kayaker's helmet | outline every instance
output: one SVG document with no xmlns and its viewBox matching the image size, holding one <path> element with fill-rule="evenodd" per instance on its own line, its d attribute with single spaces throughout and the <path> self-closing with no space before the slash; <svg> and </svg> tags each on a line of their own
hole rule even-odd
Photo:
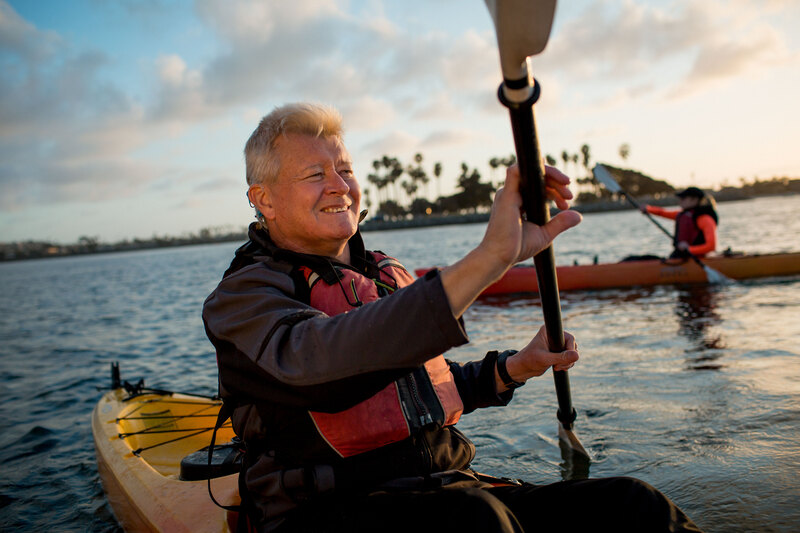
<svg viewBox="0 0 800 533">
<path fill-rule="evenodd" d="M 700 199 L 704 198 L 706 195 L 702 190 L 696 187 L 691 186 L 677 193 L 676 192 L 676 196 L 680 198 L 689 197 L 694 197 Z"/>
</svg>

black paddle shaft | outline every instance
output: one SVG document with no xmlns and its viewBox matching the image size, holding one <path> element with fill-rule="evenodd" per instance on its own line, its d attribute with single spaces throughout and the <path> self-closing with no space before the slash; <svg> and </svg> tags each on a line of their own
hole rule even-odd
<svg viewBox="0 0 800 533">
<path fill-rule="evenodd" d="M 521 180 L 521 191 L 524 209 L 528 221 L 541 226 L 545 225 L 550 219 L 549 207 L 545 189 L 545 171 L 537 136 L 533 106 L 538 99 L 540 92 L 539 84 L 534 79 L 534 89 L 532 95 L 523 102 L 513 102 L 508 100 L 501 85 L 498 94 L 500 102 L 509 109 L 510 116 Z M 552 244 L 534 257 L 534 262 L 550 352 L 561 352 L 565 350 L 565 342 L 553 247 Z M 553 373 L 559 409 L 557 416 L 565 430 L 570 430 L 577 414 L 572 406 L 568 372 L 554 370 Z"/>
<path fill-rule="evenodd" d="M 666 229 L 656 220 L 652 216 L 648 211 L 642 211 L 641 205 L 632 198 L 628 193 L 623 190 L 619 191 L 633 207 L 643 212 L 663 233 L 669 237 L 674 240 L 674 236 Z"/>
</svg>

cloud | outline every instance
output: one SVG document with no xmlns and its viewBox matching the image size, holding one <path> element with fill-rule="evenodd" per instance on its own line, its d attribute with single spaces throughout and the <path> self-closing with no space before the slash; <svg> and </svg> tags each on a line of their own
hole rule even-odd
<svg viewBox="0 0 800 533">
<path fill-rule="evenodd" d="M 451 92 L 440 91 L 429 96 L 417 109 L 411 117 L 417 120 L 438 120 L 461 119 L 464 115 L 463 110 L 456 104 L 454 96 Z"/>
<path fill-rule="evenodd" d="M 420 98 L 420 91 L 439 92 L 451 86 L 458 87 L 460 96 L 466 103 L 476 90 L 485 90 L 489 78 L 494 85 L 500 79 L 493 36 L 470 32 L 454 37 L 438 33 L 423 33 L 396 26 L 378 14 L 377 18 L 346 13 L 339 7 L 339 3 L 327 0 L 303 0 L 295 2 L 238 2 L 205 0 L 198 3 L 198 13 L 206 25 L 221 39 L 223 50 L 199 70 L 193 86 L 172 85 L 162 91 L 157 115 L 191 120 L 191 115 L 202 116 L 236 105 L 248 105 L 268 94 L 273 101 L 316 99 L 323 93 L 326 100 L 341 108 L 359 105 L 353 102 L 369 94 L 376 100 L 403 102 L 405 112 L 415 113 L 428 98 Z M 176 60 L 171 72 L 175 77 L 181 74 L 180 65 Z"/>
<path fill-rule="evenodd" d="M 770 26 L 770 21 L 763 16 L 761 3 L 749 1 L 727 2 L 711 1 L 702 3 L 679 0 L 663 5 L 649 5 L 629 0 L 620 4 L 607 2 L 593 3 L 578 16 L 565 22 L 556 33 L 540 63 L 548 69 L 555 69 L 572 83 L 592 83 L 598 92 L 605 86 L 621 83 L 639 88 L 631 96 L 645 96 L 659 92 L 669 97 L 684 96 L 709 88 L 711 81 L 723 82 L 760 68 L 765 60 L 784 61 L 788 59 L 783 36 Z M 783 2 L 776 0 L 770 4 L 772 10 L 778 9 Z M 691 67 L 688 71 L 679 65 L 687 60 Z"/>
<path fill-rule="evenodd" d="M 8 3 L 3 0 L 0 4 L 0 50 L 4 51 L 0 59 L 4 68 L 4 77 L 10 73 L 5 69 L 17 62 L 12 58 L 17 55 L 22 64 L 33 61 L 40 61 L 52 56 L 63 43 L 59 36 L 54 32 L 40 32 L 32 25 L 23 19 Z"/>
<path fill-rule="evenodd" d="M 422 144 L 424 146 L 431 149 L 450 148 L 454 147 L 465 146 L 477 140 L 485 140 L 485 136 L 463 129 L 447 129 L 433 132 L 426 137 Z"/>
<path fill-rule="evenodd" d="M 104 54 L 92 50 L 76 51 L 51 31 L 40 31 L 19 17 L 8 4 L 0 1 L 0 65 L 11 66 L 0 79 L 0 195 L 0 209 L 17 210 L 30 205 L 78 200 L 91 200 L 133 190 L 149 171 L 148 165 L 131 160 L 127 153 L 143 141 L 136 128 L 122 128 L 123 124 L 137 121 L 138 112 L 123 92 L 100 78 L 97 73 L 109 62 Z"/>
<path fill-rule="evenodd" d="M 672 92 L 672 96 L 681 96 L 689 92 L 693 92 L 710 85 L 716 81 L 730 79 L 762 69 L 764 65 L 778 61 L 787 56 L 784 45 L 774 30 L 763 28 L 754 28 L 749 35 L 741 35 L 741 40 L 713 43 L 706 43 L 699 50 L 691 68 L 685 78 L 685 84 L 689 85 L 688 90 L 678 87 Z"/>
<path fill-rule="evenodd" d="M 339 109 L 343 116 L 346 130 L 374 130 L 385 126 L 394 122 L 398 115 L 393 104 L 383 99 L 377 98 L 372 96 L 366 95 L 349 102 L 340 105 Z"/>
<path fill-rule="evenodd" d="M 360 147 L 361 153 L 374 154 L 386 154 L 392 156 L 407 153 L 413 153 L 420 146 L 420 142 L 419 138 L 406 132 L 397 130 L 388 133 L 382 137 Z"/>
</svg>

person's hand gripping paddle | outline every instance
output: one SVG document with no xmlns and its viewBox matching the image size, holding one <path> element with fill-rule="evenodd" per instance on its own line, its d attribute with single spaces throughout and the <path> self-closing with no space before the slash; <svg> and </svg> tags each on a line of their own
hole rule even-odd
<svg viewBox="0 0 800 533">
<path fill-rule="evenodd" d="M 531 75 L 529 57 L 543 51 L 549 36 L 556 4 L 556 0 L 485 0 L 493 19 L 497 36 L 503 81 L 498 92 L 499 99 L 509 110 L 521 180 L 521 189 L 524 210 L 528 221 L 542 226 L 551 218 L 545 188 L 545 170 L 537 136 L 533 107 L 539 96 L 540 87 Z M 552 244 L 534 257 L 549 347 L 552 352 L 564 352 L 565 344 L 553 249 Z M 564 460 L 580 460 L 588 464 L 589 456 L 573 430 L 576 412 L 572 405 L 568 374 L 566 370 L 553 371 L 558 402 L 559 438 Z"/>
</svg>

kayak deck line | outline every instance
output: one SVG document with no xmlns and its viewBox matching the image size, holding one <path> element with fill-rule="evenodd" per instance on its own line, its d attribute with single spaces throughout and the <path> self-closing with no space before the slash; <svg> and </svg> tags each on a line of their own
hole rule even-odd
<svg viewBox="0 0 800 533">
<path fill-rule="evenodd" d="M 98 468 L 105 493 L 116 518 L 125 531 L 184 532 L 235 532 L 238 514 L 217 507 L 209 498 L 207 475 L 189 481 L 182 479 L 181 461 L 208 446 L 213 425 L 207 419 L 216 417 L 221 404 L 219 399 L 194 397 L 167 391 L 143 391 L 130 396 L 124 387 L 105 392 L 93 411 L 92 425 Z M 234 472 L 210 479 L 215 497 L 224 504 L 238 505 L 238 473 Z M 227 423 L 218 430 L 218 442 L 227 444 L 235 438 L 232 427 Z M 193 464 L 195 471 L 207 472 L 206 464 Z M 227 445 L 218 444 L 215 450 Z"/>
<path fill-rule="evenodd" d="M 649 259 L 645 260 L 583 265 L 568 265 L 556 267 L 559 290 L 588 290 L 676 284 L 702 284 L 710 282 L 704 269 L 689 259 Z M 705 257 L 703 263 L 733 280 L 786 276 L 800 274 L 800 252 L 789 253 L 724 255 Z M 503 277 L 482 292 L 481 296 L 532 292 L 539 292 L 534 265 L 517 265 L 507 271 Z M 433 268 L 415 269 L 415 274 L 420 277 Z"/>
<path fill-rule="evenodd" d="M 155 398 L 150 398 L 145 395 L 154 393 L 142 388 L 126 398 L 122 398 L 122 402 L 130 402 L 136 398 L 133 409 L 126 409 L 122 415 L 116 418 L 115 422 L 121 426 L 131 421 L 143 421 L 144 427 L 134 431 L 118 433 L 118 438 L 123 440 L 142 435 L 186 433 L 179 437 L 152 443 L 145 447 L 132 448 L 131 453 L 135 456 L 139 456 L 143 452 L 161 446 L 185 439 L 189 439 L 214 430 L 213 426 L 198 427 L 193 424 L 184 428 L 177 426 L 176 421 L 180 420 L 201 418 L 215 420 L 222 402 L 211 398 L 204 400 L 185 400 L 175 399 L 172 392 L 159 390 L 155 392 L 160 395 Z M 198 407 L 196 411 L 180 414 L 173 413 L 168 409 L 163 409 L 161 405 L 177 405 Z M 162 410 L 149 413 L 143 410 L 155 406 Z M 166 394 L 168 398 L 162 398 L 160 394 Z M 203 413 L 210 409 L 214 411 L 210 413 Z"/>
</svg>

